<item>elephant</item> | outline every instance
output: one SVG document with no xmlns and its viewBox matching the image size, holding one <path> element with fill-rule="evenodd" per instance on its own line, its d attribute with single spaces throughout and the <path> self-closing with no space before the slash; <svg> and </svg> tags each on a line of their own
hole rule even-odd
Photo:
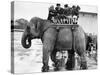
<svg viewBox="0 0 100 75">
<path fill-rule="evenodd" d="M 83 69 L 87 69 L 87 63 L 85 54 L 86 46 L 85 36 L 84 31 L 81 26 L 78 26 L 73 32 L 72 29 L 74 29 L 70 26 L 71 27 L 62 27 L 59 29 L 58 29 L 55 27 L 52 26 L 55 24 L 50 22 L 50 21 L 43 19 L 42 19 L 38 17 L 33 17 L 28 24 L 24 32 L 23 33 L 21 42 L 23 47 L 26 48 L 30 48 L 31 46 L 31 40 L 33 39 L 40 38 L 43 44 L 43 56 L 42 58 L 43 62 L 42 60 L 43 65 L 42 68 L 42 72 L 48 72 L 49 70 L 49 63 L 48 65 L 49 60 L 49 56 L 50 56 L 52 61 L 55 63 L 55 64 L 57 68 L 58 61 L 56 61 L 56 57 L 55 57 L 57 50 L 63 49 L 61 50 L 66 49 L 68 52 L 68 60 L 65 66 L 67 70 L 73 70 L 75 65 L 75 56 L 74 58 L 75 54 L 74 55 L 75 51 L 80 57 L 81 61 L 81 63 L 80 67 Z M 73 42 L 73 35 L 74 37 L 74 45 Z"/>
</svg>

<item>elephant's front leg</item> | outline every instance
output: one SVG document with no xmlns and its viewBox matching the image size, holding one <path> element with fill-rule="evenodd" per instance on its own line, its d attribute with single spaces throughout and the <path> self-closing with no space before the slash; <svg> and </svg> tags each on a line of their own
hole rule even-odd
<svg viewBox="0 0 100 75">
<path fill-rule="evenodd" d="M 49 58 L 49 57 L 53 49 L 53 46 L 55 45 L 51 44 L 52 43 L 48 41 L 46 44 L 46 41 L 43 45 L 43 63 L 42 72 L 47 72 L 49 69 L 49 64 L 48 66 Z"/>
<path fill-rule="evenodd" d="M 50 30 L 46 30 L 48 31 L 44 33 L 43 42 L 43 60 L 42 58 L 43 62 L 42 72 L 47 72 L 49 69 L 49 65 L 48 64 L 49 60 L 49 56 L 50 56 L 52 51 L 53 51 L 55 43 L 56 37 L 56 32 L 54 35 L 54 29 L 48 29 Z"/>
<path fill-rule="evenodd" d="M 43 62 L 42 72 L 47 72 L 49 69 L 48 63 L 49 61 L 49 57 L 50 53 L 48 47 L 45 47 L 45 44 L 43 47 L 43 60 L 42 58 Z"/>
<path fill-rule="evenodd" d="M 56 56 L 57 50 L 55 48 L 51 53 L 50 57 L 51 55 L 51 59 L 54 63 L 53 67 L 54 65 L 55 67 L 56 60 Z"/>
</svg>

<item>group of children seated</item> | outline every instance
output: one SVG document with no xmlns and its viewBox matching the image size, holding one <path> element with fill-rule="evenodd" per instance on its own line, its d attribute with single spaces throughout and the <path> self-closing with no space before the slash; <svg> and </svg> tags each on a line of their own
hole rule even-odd
<svg viewBox="0 0 100 75">
<path fill-rule="evenodd" d="M 77 24 L 77 22 L 75 22 L 77 19 L 78 21 L 79 16 L 79 12 L 80 8 L 77 4 L 77 6 L 73 5 L 72 7 L 69 7 L 68 4 L 65 4 L 63 9 L 60 4 L 56 4 L 56 5 L 55 9 L 53 5 L 51 7 L 50 5 L 49 11 L 48 20 L 49 20 L 54 23 L 58 23 L 65 24 L 63 23 L 68 24 L 70 23 L 71 25 L 70 21 L 71 23 L 73 20 L 73 23 Z"/>
</svg>

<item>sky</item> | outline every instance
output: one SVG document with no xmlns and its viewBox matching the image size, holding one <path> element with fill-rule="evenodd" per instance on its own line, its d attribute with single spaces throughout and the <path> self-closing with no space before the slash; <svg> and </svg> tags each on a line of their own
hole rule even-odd
<svg viewBox="0 0 100 75">
<path fill-rule="evenodd" d="M 18 19 L 23 18 L 29 21 L 32 17 L 39 17 L 45 19 L 47 19 L 48 15 L 48 8 L 52 5 L 56 6 L 56 4 L 54 3 L 46 3 L 32 2 L 26 1 L 28 2 L 19 1 L 15 1 L 14 4 L 14 20 Z M 77 4 L 81 7 L 81 11 L 95 13 L 99 12 L 98 11 L 98 10 L 97 6 L 91 5 L 93 6 L 89 5 L 83 5 Z M 62 8 L 64 5 L 62 2 L 61 4 Z M 69 4 L 67 5 L 71 6 L 74 4 Z M 96 28 L 96 34 L 97 32 L 97 26 Z M 88 28 L 84 28 L 86 29 Z M 89 30 L 85 30 L 87 31 Z M 13 10 L 12 11 L 13 13 Z"/>
<path fill-rule="evenodd" d="M 32 2 L 30 2 L 26 1 L 28 2 L 19 1 L 15 1 L 14 8 L 14 13 L 15 11 L 14 16 L 14 18 L 17 19 L 22 18 L 26 18 L 28 20 L 32 19 L 31 18 L 36 16 L 44 19 L 47 19 L 48 15 L 48 8 L 52 5 L 56 6 L 56 4 L 54 3 L 38 3 L 34 2 L 36 3 Z M 90 12 L 97 13 L 97 11 L 98 11 L 96 6 L 82 5 L 78 5 L 81 7 L 81 11 Z M 62 8 L 64 5 L 65 4 L 61 4 Z M 69 4 L 69 6 L 72 6 L 72 4 Z"/>
</svg>

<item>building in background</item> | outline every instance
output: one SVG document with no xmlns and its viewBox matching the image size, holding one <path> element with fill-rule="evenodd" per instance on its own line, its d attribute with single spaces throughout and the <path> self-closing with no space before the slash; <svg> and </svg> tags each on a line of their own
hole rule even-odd
<svg viewBox="0 0 100 75">
<path fill-rule="evenodd" d="M 92 12 L 84 11 L 80 11 L 79 18 L 79 22 L 78 20 L 79 24 L 80 25 L 81 25 L 85 31 L 85 32 L 95 34 L 99 33 L 98 32 L 98 16 L 97 12 L 90 11 Z"/>
</svg>

